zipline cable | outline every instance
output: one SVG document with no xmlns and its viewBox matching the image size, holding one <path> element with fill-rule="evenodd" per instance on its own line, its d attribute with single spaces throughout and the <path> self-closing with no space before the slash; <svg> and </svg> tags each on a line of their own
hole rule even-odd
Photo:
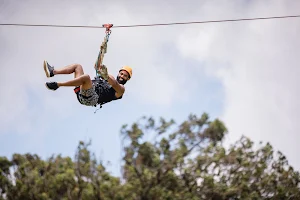
<svg viewBox="0 0 300 200">
<path fill-rule="evenodd" d="M 235 19 L 215 20 L 204 21 L 184 22 L 165 23 L 153 24 L 147 24 L 127 25 L 123 25 L 115 26 L 115 25 L 111 28 L 125 28 L 153 26 L 161 26 L 180 25 L 192 24 L 211 23 L 220 23 L 227 22 L 246 21 L 261 20 L 276 19 L 295 18 L 296 18 L 300 17 L 300 15 L 291 15 L 289 16 L 281 16 L 265 17 L 247 18 Z M 24 26 L 43 27 L 55 27 L 74 28 L 105 28 L 102 26 L 97 26 L 77 25 L 61 25 L 41 24 L 27 24 L 1 23 L 0 26 Z"/>
</svg>

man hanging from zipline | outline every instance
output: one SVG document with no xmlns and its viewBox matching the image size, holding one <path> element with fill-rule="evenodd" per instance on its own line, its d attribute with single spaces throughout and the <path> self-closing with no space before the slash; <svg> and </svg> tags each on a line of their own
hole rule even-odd
<svg viewBox="0 0 300 200">
<path fill-rule="evenodd" d="M 128 80 L 132 77 L 132 70 L 129 66 L 125 66 L 120 69 L 116 79 L 112 75 L 108 74 L 106 66 L 102 64 L 103 59 L 104 55 L 107 51 L 107 44 L 111 30 L 112 24 L 106 24 L 102 26 L 106 28 L 106 36 L 101 46 L 95 66 L 96 74 L 96 78 L 92 80 L 88 74 L 84 74 L 83 67 L 79 64 L 73 64 L 57 69 L 52 66 L 46 61 L 44 61 L 44 70 L 48 78 L 56 75 L 63 74 L 70 74 L 74 73 L 74 79 L 64 82 L 46 82 L 46 87 L 51 90 L 56 90 L 60 87 L 74 86 L 76 88 L 74 90 L 77 96 L 78 101 L 82 104 L 88 106 L 96 106 L 98 103 L 101 107 L 102 104 L 107 103 L 111 101 L 121 99 L 125 91 L 125 87 L 124 86 Z"/>
<path fill-rule="evenodd" d="M 132 70 L 129 66 L 125 66 L 120 69 L 116 79 L 112 75 L 108 74 L 107 69 L 105 65 L 101 65 L 99 71 L 102 78 L 97 78 L 92 80 L 88 74 L 84 74 L 83 67 L 79 64 L 72 64 L 65 67 L 59 69 L 55 69 L 44 60 L 44 69 L 47 77 L 52 77 L 56 75 L 63 74 L 70 74 L 74 73 L 74 79 L 64 82 L 46 82 L 46 87 L 51 90 L 56 90 L 60 87 L 65 87 L 72 86 L 77 87 L 78 91 L 78 99 L 81 104 L 88 106 L 96 106 L 97 104 L 101 104 L 109 102 L 114 100 L 121 99 L 125 91 L 125 87 L 124 86 L 128 80 L 132 77 Z"/>
</svg>

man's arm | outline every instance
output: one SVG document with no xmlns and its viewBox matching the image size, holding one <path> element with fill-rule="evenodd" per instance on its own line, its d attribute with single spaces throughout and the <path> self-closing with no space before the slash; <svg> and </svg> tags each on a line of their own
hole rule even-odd
<svg viewBox="0 0 300 200">
<path fill-rule="evenodd" d="M 108 78 L 108 82 L 115 90 L 119 97 L 120 96 L 125 92 L 125 87 L 117 82 L 115 78 L 111 75 L 109 73 Z"/>
</svg>

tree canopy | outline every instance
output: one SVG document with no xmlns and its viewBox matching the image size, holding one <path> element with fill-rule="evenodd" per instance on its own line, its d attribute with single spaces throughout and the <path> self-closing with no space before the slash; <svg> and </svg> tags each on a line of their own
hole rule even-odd
<svg viewBox="0 0 300 200">
<path fill-rule="evenodd" d="M 245 200 L 266 199 L 274 200 L 281 199 L 288 199 L 293 200 L 300 199 L 300 179 L 299 172 L 289 165 L 286 157 L 279 151 L 275 151 L 270 143 L 260 143 L 256 149 L 252 140 L 243 136 L 228 148 L 224 148 L 223 141 L 228 131 L 223 122 L 218 119 L 210 120 L 208 114 L 204 113 L 199 117 L 191 114 L 186 120 L 179 124 L 172 120 L 167 120 L 161 117 L 158 121 L 151 117 L 143 117 L 131 125 L 122 125 L 120 132 L 124 139 L 124 145 L 122 161 L 122 177 L 115 177 L 108 172 L 102 160 L 98 160 L 89 149 L 91 142 L 79 141 L 74 158 L 55 155 L 45 160 L 41 159 L 39 155 L 27 153 L 23 155 L 16 153 L 10 159 L 6 157 L 0 157 L 0 200 L 88 200 L 92 199 L 99 200 L 217 200 L 241 199 Z M 151 139 L 145 139 L 151 135 Z"/>
</svg>

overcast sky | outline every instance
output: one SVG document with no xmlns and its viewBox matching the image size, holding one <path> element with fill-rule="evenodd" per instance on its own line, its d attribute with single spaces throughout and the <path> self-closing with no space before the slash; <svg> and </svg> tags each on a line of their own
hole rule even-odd
<svg viewBox="0 0 300 200">
<path fill-rule="evenodd" d="M 52 80 L 59 81 L 72 79 L 74 75 L 62 75 L 49 79 L 45 77 L 42 65 L 44 59 L 57 68 L 77 62 L 83 66 L 86 73 L 95 76 L 93 66 L 105 34 L 103 29 L 0 26 L 0 76 L 1 80 L 0 117 L 0 155 L 10 157 L 13 153 L 36 153 L 46 158 L 55 153 L 73 157 L 79 140 L 93 140 L 91 149 L 100 158 L 111 161 L 112 165 L 109 169 L 113 174 L 119 175 L 121 149 L 119 131 L 123 124 L 132 123 L 144 115 L 158 117 L 173 118 L 179 123 L 191 113 L 199 115 L 207 111 L 212 118 L 218 117 L 224 121 L 229 129 L 226 144 L 232 144 L 244 134 L 255 141 L 270 142 L 276 149 L 286 154 L 291 164 L 300 170 L 300 160 L 296 153 L 300 149 L 297 143 L 300 139 L 297 126 L 300 115 L 298 80 L 300 55 L 300 18 L 285 19 L 220 23 L 112 29 L 107 53 L 104 59 L 110 73 L 116 76 L 119 68 L 126 64 L 133 68 L 133 76 L 126 86 L 126 93 L 122 100 L 105 105 L 94 115 L 95 108 L 82 106 L 77 101 L 72 88 L 61 88 L 55 92 L 45 89 L 44 82 Z M 190 0 L 184 1 L 113 1 L 101 2 L 93 0 L 81 1 L 38 1 L 34 0 L 18 1 L 0 0 L 0 23 L 52 24 L 67 25 L 101 25 L 105 23 L 124 25 L 211 20 L 292 15 L 299 15 L 300 2 L 292 0 L 252 1 Z"/>
</svg>

